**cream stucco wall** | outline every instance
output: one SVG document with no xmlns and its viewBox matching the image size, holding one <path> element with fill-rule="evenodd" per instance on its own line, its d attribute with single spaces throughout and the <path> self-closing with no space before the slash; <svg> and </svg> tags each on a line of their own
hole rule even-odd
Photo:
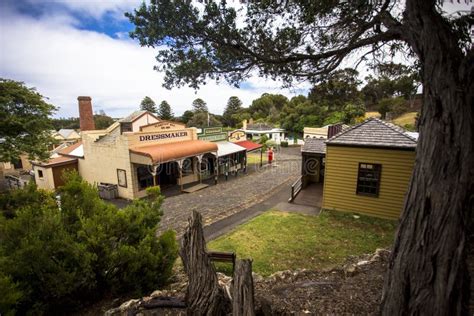
<svg viewBox="0 0 474 316">
<path fill-rule="evenodd" d="M 138 132 L 140 131 L 140 127 L 146 125 L 158 122 L 158 120 L 153 116 L 147 113 L 145 114 L 134 121 L 133 120 L 132 127 L 132 131 L 134 132 Z"/>
<path fill-rule="evenodd" d="M 36 165 L 32 168 L 35 174 L 35 181 L 38 187 L 38 188 L 52 191 L 55 190 L 53 172 L 52 173 L 52 168 L 47 168 Z M 43 177 L 39 177 L 39 171 L 42 171 L 43 175 Z"/>
<path fill-rule="evenodd" d="M 121 198 L 134 199 L 133 189 L 132 170 L 130 161 L 129 148 L 126 136 L 118 134 L 113 137 L 109 137 L 96 141 L 97 135 L 93 133 L 90 134 L 85 132 L 82 138 L 84 149 L 84 159 L 79 159 L 79 172 L 83 179 L 91 183 L 97 184 L 102 183 L 118 184 L 117 169 L 122 169 L 126 171 L 127 187 L 118 186 L 118 193 Z"/>
</svg>

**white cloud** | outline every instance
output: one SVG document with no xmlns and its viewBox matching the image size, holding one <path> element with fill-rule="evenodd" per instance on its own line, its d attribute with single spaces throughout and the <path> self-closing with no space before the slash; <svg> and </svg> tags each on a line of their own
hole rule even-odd
<svg viewBox="0 0 474 316">
<path fill-rule="evenodd" d="M 180 114 L 191 107 L 192 100 L 198 97 L 205 99 L 212 113 L 222 113 L 228 98 L 236 94 L 247 106 L 264 92 L 281 93 L 291 97 L 297 91 L 281 90 L 278 83 L 258 78 L 251 78 L 252 89 L 237 89 L 224 84 L 209 83 L 196 92 L 189 88 L 167 90 L 162 87 L 163 75 L 153 70 L 155 51 L 148 48 L 143 48 L 129 39 L 115 39 L 100 33 L 75 28 L 74 20 L 67 15 L 59 14 L 33 18 L 11 12 L 7 14 L 3 12 L 0 24 L 0 77 L 23 81 L 29 86 L 35 86 L 40 93 L 48 97 L 51 103 L 61 108 L 56 116 L 77 116 L 77 95 L 91 95 L 95 111 L 103 110 L 110 115 L 117 117 L 123 116 L 138 108 L 141 99 L 147 95 L 151 97 L 158 103 L 165 99 L 171 104 L 175 113 Z M 70 2 L 75 6 L 75 1 Z"/>
</svg>

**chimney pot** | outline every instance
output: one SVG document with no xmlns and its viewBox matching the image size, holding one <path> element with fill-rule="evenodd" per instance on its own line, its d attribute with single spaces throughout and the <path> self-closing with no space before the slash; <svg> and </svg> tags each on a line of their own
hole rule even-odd
<svg viewBox="0 0 474 316">
<path fill-rule="evenodd" d="M 80 96 L 76 99 L 78 99 L 79 107 L 80 129 L 81 131 L 94 130 L 95 130 L 95 125 L 94 121 L 92 108 L 91 97 L 89 96 Z"/>
</svg>

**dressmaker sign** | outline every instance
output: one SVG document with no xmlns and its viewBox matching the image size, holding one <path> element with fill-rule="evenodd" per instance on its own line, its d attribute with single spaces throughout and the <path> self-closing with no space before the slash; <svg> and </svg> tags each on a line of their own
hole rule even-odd
<svg viewBox="0 0 474 316">
<path fill-rule="evenodd" d="M 169 139 L 187 137 L 188 135 L 188 131 L 175 131 L 177 132 L 172 132 L 162 133 L 156 134 L 142 135 L 139 136 L 139 140 L 140 142 L 147 141 L 153 141 Z"/>
</svg>

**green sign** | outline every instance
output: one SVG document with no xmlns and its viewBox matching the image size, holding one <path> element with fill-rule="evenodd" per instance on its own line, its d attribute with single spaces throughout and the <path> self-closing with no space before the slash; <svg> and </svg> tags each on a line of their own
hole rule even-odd
<svg viewBox="0 0 474 316">
<path fill-rule="evenodd" d="M 217 134 L 222 133 L 222 127 L 212 127 L 210 128 L 205 128 L 203 129 L 203 133 L 207 135 L 212 134 Z"/>
<path fill-rule="evenodd" d="M 218 133 L 220 134 L 202 135 L 198 135 L 198 139 L 208 141 L 214 142 L 219 141 L 223 141 L 227 140 L 227 134 L 225 133 Z"/>
</svg>

